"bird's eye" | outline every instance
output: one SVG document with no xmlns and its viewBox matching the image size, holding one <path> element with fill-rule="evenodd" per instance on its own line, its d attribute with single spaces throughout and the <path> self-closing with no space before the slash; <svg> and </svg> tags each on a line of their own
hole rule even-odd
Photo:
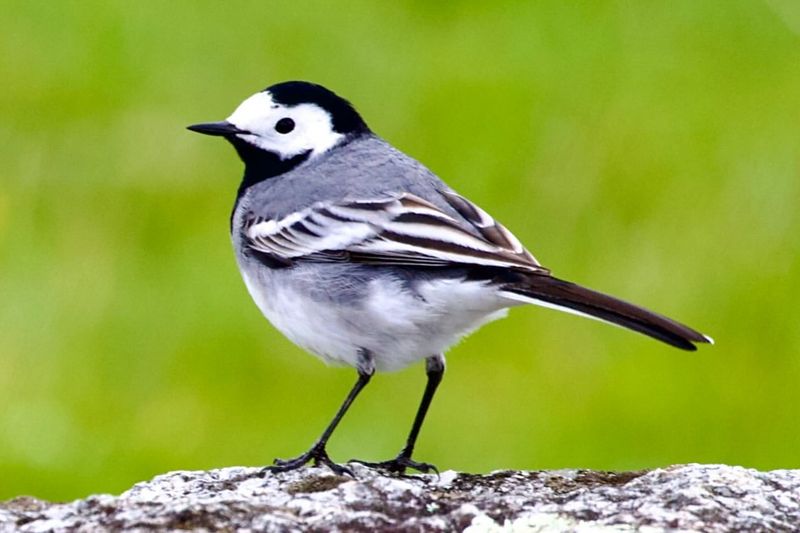
<svg viewBox="0 0 800 533">
<path fill-rule="evenodd" d="M 275 124 L 274 128 L 278 133 L 282 134 L 286 134 L 292 131 L 295 127 L 295 122 L 290 118 L 282 118 Z"/>
</svg>

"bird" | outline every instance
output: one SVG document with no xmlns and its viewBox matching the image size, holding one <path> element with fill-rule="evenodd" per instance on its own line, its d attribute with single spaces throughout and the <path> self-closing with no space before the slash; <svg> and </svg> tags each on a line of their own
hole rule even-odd
<svg viewBox="0 0 800 533">
<path fill-rule="evenodd" d="M 421 163 L 392 146 L 373 132 L 351 102 L 321 85 L 305 81 L 283 81 L 244 99 L 226 120 L 188 125 L 192 132 L 221 137 L 232 145 L 245 167 L 229 221 L 234 251 L 247 290 L 266 319 L 289 340 L 329 364 L 355 368 L 358 378 L 329 424 L 308 451 L 290 459 L 276 459 L 262 474 L 291 471 L 311 463 L 326 466 L 335 473 L 353 475 L 351 467 L 333 462 L 326 445 L 345 413 L 375 373 L 399 370 L 424 359 L 427 382 L 406 442 L 396 457 L 382 462 L 353 461 L 394 474 L 403 474 L 408 470 L 439 472 L 434 465 L 412 458 L 421 427 L 445 371 L 445 351 L 463 337 L 515 307 L 533 304 L 587 317 L 638 332 L 683 350 L 697 350 L 697 344 L 713 343 L 712 338 L 667 317 L 552 275 L 507 228 L 474 203 L 455 191 Z"/>
</svg>

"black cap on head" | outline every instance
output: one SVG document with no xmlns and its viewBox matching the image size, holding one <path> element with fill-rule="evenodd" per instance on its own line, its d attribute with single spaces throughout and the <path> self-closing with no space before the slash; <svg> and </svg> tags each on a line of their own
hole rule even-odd
<svg viewBox="0 0 800 533">
<path fill-rule="evenodd" d="M 369 128 L 363 119 L 351 104 L 346 99 L 342 98 L 323 86 L 303 81 L 289 81 L 273 85 L 265 89 L 272 97 L 275 102 L 283 105 L 292 106 L 307 103 L 315 104 L 329 112 L 332 118 L 332 126 L 337 132 L 345 134 L 369 132 Z"/>
</svg>

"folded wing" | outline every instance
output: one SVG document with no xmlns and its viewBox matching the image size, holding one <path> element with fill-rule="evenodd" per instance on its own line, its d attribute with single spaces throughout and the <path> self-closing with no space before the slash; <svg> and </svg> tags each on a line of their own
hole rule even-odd
<svg viewBox="0 0 800 533">
<path fill-rule="evenodd" d="M 466 265 L 507 268 L 531 272 L 547 272 L 510 232 L 479 208 L 454 192 L 442 192 L 443 196 L 464 219 L 458 220 L 428 201 L 409 193 L 378 199 L 317 203 L 310 207 L 277 220 L 267 220 L 257 217 L 249 218 L 245 228 L 249 246 L 256 251 L 284 260 L 340 261 L 345 260 L 374 264 L 431 266 Z"/>
</svg>

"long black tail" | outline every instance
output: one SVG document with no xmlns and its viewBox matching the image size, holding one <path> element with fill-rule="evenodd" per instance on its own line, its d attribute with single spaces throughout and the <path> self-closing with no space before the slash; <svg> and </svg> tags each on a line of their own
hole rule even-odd
<svg viewBox="0 0 800 533">
<path fill-rule="evenodd" d="M 713 343 L 713 339 L 671 319 L 618 299 L 548 275 L 531 275 L 525 277 L 525 281 L 505 285 L 504 290 L 508 292 L 510 298 L 583 315 L 618 325 L 649 336 L 681 349 L 692 351 L 697 350 L 695 343 Z"/>
</svg>

